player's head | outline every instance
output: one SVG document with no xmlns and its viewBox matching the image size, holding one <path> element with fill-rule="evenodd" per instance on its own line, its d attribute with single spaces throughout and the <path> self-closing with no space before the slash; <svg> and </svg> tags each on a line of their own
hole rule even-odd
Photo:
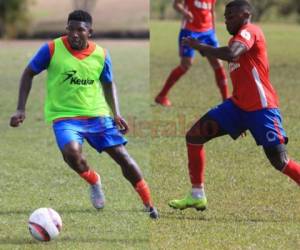
<svg viewBox="0 0 300 250">
<path fill-rule="evenodd" d="M 225 12 L 224 17 L 225 15 L 225 21 L 226 27 L 228 31 L 231 35 L 235 35 L 244 24 L 250 21 L 252 13 L 252 7 L 250 3 L 246 0 L 233 0 L 226 5 Z"/>
<path fill-rule="evenodd" d="M 91 36 L 92 32 L 92 19 L 91 15 L 87 12 L 82 10 L 76 10 L 72 12 L 71 12 L 68 17 L 67 28 L 67 34 L 68 40 L 72 48 L 77 50 L 81 50 L 85 48 L 86 48 L 88 39 Z"/>
</svg>

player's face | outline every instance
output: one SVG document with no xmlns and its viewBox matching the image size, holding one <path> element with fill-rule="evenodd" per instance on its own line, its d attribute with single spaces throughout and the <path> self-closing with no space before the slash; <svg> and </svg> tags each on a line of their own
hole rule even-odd
<svg viewBox="0 0 300 250">
<path fill-rule="evenodd" d="M 88 23 L 79 21 L 75 21 L 71 20 L 73 21 L 69 21 L 66 30 L 67 28 L 67 37 L 71 47 L 76 50 L 81 50 L 86 48 L 88 43 L 88 39 L 90 36 L 92 32 L 91 25 Z"/>
<path fill-rule="evenodd" d="M 242 10 L 235 7 L 230 7 L 232 8 L 227 8 L 226 7 L 224 17 L 225 15 L 225 22 L 227 30 L 229 33 L 229 34 L 233 35 L 237 34 L 237 33 L 242 25 L 244 24 L 244 14 Z"/>
</svg>

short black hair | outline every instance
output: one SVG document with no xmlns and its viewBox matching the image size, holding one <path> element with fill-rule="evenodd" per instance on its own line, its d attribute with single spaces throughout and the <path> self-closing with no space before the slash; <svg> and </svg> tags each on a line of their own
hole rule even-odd
<svg viewBox="0 0 300 250">
<path fill-rule="evenodd" d="M 91 15 L 87 12 L 83 10 L 75 10 L 69 14 L 68 18 L 68 22 L 71 21 L 78 21 L 85 22 L 91 24 L 92 24 L 92 19 Z"/>
<path fill-rule="evenodd" d="M 251 4 L 246 0 L 232 0 L 234 1 L 230 1 L 226 6 L 226 8 L 230 8 L 235 7 L 242 9 L 248 10 L 251 14 L 253 12 L 253 8 Z"/>
</svg>

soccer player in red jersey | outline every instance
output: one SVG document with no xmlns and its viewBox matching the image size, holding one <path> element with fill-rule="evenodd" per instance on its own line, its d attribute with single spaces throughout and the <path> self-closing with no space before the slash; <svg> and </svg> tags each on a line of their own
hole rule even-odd
<svg viewBox="0 0 300 250">
<path fill-rule="evenodd" d="M 215 32 L 215 18 L 214 11 L 216 0 L 175 0 L 173 5 L 176 11 L 178 11 L 183 17 L 181 30 L 179 34 L 179 48 L 180 64 L 171 71 L 163 87 L 155 99 L 155 102 L 164 106 L 171 106 L 171 103 L 167 96 L 170 90 L 179 79 L 182 76 L 189 70 L 193 63 L 195 51 L 192 47 L 183 44 L 182 40 L 187 37 L 192 37 L 198 40 L 199 42 L 210 45 L 214 47 L 218 47 L 218 41 Z M 228 91 L 226 74 L 221 61 L 214 57 L 207 55 L 207 58 L 214 71 L 216 82 L 221 94 L 223 101 L 229 97 Z"/>
<path fill-rule="evenodd" d="M 192 207 L 198 210 L 205 210 L 207 203 L 204 188 L 205 157 L 204 144 L 210 140 L 223 135 L 230 135 L 234 140 L 247 130 L 249 130 L 256 141 L 257 145 L 262 145 L 265 153 L 271 164 L 278 170 L 292 179 L 300 186 L 300 165 L 288 157 L 285 145 L 288 139 L 282 125 L 282 120 L 278 104 L 278 98 L 269 78 L 269 66 L 266 48 L 266 43 L 264 35 L 261 29 L 250 22 L 251 18 L 252 6 L 245 0 L 236 0 L 228 3 L 225 10 L 225 21 L 228 32 L 233 36 L 226 47 L 216 48 L 203 44 L 192 38 L 186 38 L 183 42 L 187 44 L 207 56 L 213 56 L 229 62 L 230 74 L 233 85 L 233 92 L 232 97 L 221 104 L 212 109 L 198 120 L 186 134 L 186 139 L 188 155 L 188 164 L 190 179 L 192 186 L 192 191 L 183 199 L 169 201 L 169 204 L 172 208 L 181 209 Z"/>
</svg>

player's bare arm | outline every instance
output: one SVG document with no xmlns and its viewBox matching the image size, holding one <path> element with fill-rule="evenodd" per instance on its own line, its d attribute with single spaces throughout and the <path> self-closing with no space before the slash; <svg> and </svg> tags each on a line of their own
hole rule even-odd
<svg viewBox="0 0 300 250">
<path fill-rule="evenodd" d="M 241 55 L 247 51 L 247 47 L 243 44 L 239 42 L 234 42 L 229 46 L 216 48 L 209 45 L 204 44 L 200 43 L 195 39 L 188 37 L 190 38 L 184 38 L 183 40 L 183 44 L 187 45 L 199 51 L 202 55 L 207 56 L 212 56 L 226 61 L 233 62 L 237 60 Z"/>
<path fill-rule="evenodd" d="M 11 116 L 10 122 L 10 126 L 14 127 L 18 127 L 25 119 L 26 116 L 25 113 L 26 102 L 31 89 L 32 84 L 32 80 L 36 73 L 32 71 L 30 67 L 28 66 L 27 66 L 24 71 L 21 78 L 20 82 L 19 93 L 17 108 L 16 112 Z"/>
<path fill-rule="evenodd" d="M 117 125 L 122 133 L 125 134 L 129 131 L 129 128 L 127 123 L 125 119 L 121 116 L 119 106 L 118 97 L 117 93 L 116 84 L 113 82 L 109 84 L 106 83 L 102 84 L 103 89 L 105 97 L 105 98 L 113 113 L 114 117 L 114 119 Z"/>
<path fill-rule="evenodd" d="M 193 14 L 184 7 L 184 0 L 174 0 L 173 5 L 174 9 L 179 13 L 183 15 L 183 17 L 187 19 L 188 21 L 192 21 L 193 19 Z"/>
</svg>

